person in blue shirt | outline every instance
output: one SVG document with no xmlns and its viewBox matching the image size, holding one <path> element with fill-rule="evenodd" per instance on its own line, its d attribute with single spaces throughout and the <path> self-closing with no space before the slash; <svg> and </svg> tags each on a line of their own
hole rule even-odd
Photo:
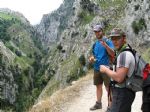
<svg viewBox="0 0 150 112">
<path fill-rule="evenodd" d="M 110 63 L 110 57 L 112 57 L 113 58 L 115 53 L 114 52 L 114 46 L 111 40 L 104 36 L 104 34 L 103 27 L 100 25 L 98 24 L 93 27 L 93 31 L 95 32 L 96 37 L 96 41 L 93 45 L 92 52 L 93 55 L 89 57 L 89 61 L 90 63 L 94 63 L 94 77 L 93 75 L 94 84 L 96 87 L 96 95 L 97 97 L 96 104 L 92 107 L 89 109 L 92 110 L 101 109 L 102 108 L 102 104 L 101 100 L 102 96 L 102 88 L 103 82 L 105 86 L 107 91 L 108 91 L 109 82 L 110 80 L 108 76 L 103 73 L 102 74 L 99 70 L 100 65 L 105 65 L 109 67 Z"/>
</svg>

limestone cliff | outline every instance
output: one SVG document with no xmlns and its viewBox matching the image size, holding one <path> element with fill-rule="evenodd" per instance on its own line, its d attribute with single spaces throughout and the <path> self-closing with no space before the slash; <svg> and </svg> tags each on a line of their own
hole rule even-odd
<svg viewBox="0 0 150 112">
<path fill-rule="evenodd" d="M 15 57 L 14 53 L 12 53 L 0 40 L 0 98 L 3 103 L 8 102 L 6 103 L 14 104 L 15 100 L 16 102 L 16 98 L 17 88 L 18 88 L 15 81 L 12 73 L 8 68 L 10 64 L 12 64 L 13 61 Z M 4 107 L 4 104 L 3 105 Z"/>
<path fill-rule="evenodd" d="M 27 19 L 21 14 L 12 11 L 7 9 L 0 10 L 0 25 L 3 30 L 0 34 L 0 54 L 1 65 L 0 66 L 0 101 L 4 102 L 3 110 L 7 110 L 12 111 L 13 109 L 18 112 L 27 110 L 33 103 L 45 98 L 45 97 L 49 96 L 57 90 L 61 88 L 64 88 L 80 77 L 86 74 L 89 66 L 87 59 L 90 53 L 92 45 L 95 40 L 95 36 L 92 30 L 93 25 L 99 23 L 103 25 L 105 29 L 107 37 L 112 27 L 120 27 L 124 29 L 127 33 L 128 42 L 141 52 L 144 56 L 146 60 L 150 62 L 149 55 L 150 51 L 149 47 L 150 35 L 150 1 L 148 0 L 79 0 L 64 0 L 63 4 L 56 10 L 49 14 L 45 14 L 39 24 L 35 26 L 31 26 Z"/>
<path fill-rule="evenodd" d="M 21 14 L 8 9 L 0 9 L 0 111 L 18 111 L 18 112 L 22 110 L 23 111 L 32 103 L 31 99 L 34 100 L 33 95 L 33 93 L 36 97 L 40 94 L 35 95 L 37 89 L 37 84 L 34 84 L 38 81 L 35 81 L 37 77 L 35 72 L 38 72 L 38 65 L 40 68 L 40 59 L 41 61 L 40 55 L 42 55 L 42 50 L 40 51 L 38 47 L 37 48 L 36 43 L 38 43 L 37 39 L 34 39 L 39 36 L 37 34 L 35 38 L 35 32 L 33 28 L 24 16 Z"/>
<path fill-rule="evenodd" d="M 77 61 L 83 54 L 87 60 L 87 58 L 91 48 L 91 46 L 94 41 L 94 35 L 91 27 L 95 24 L 100 23 L 105 26 L 106 31 L 106 35 L 114 27 L 120 27 L 127 32 L 127 36 L 129 43 L 135 47 L 142 44 L 141 49 L 149 48 L 149 11 L 150 9 L 149 4 L 150 4 L 148 0 L 144 0 L 140 1 L 141 0 L 133 1 L 135 0 L 123 1 L 115 0 L 110 2 L 110 1 L 85 0 L 81 0 L 69 1 L 65 0 L 64 2 L 58 10 L 44 16 L 39 26 L 37 26 L 37 29 L 46 29 L 44 30 L 38 30 L 42 36 L 43 42 L 48 48 L 49 56 L 46 63 L 49 63 L 49 68 L 54 70 L 55 72 L 53 80 L 49 81 L 46 88 L 44 89 L 39 98 L 39 99 L 51 94 L 50 90 L 54 87 L 60 88 L 66 85 L 68 80 L 73 80 L 70 78 L 79 74 L 80 68 L 78 64 L 77 66 Z M 65 13 L 65 18 L 61 19 L 64 15 Z M 59 28 L 63 26 L 63 30 Z M 62 23 L 65 21 L 64 25 Z M 136 48 L 137 49 L 140 51 L 140 49 Z M 69 5 L 70 7 L 66 7 Z M 69 13 L 66 12 L 69 11 Z M 148 52 L 150 51 L 145 51 Z M 44 72 L 47 73 L 49 72 Z"/>
</svg>

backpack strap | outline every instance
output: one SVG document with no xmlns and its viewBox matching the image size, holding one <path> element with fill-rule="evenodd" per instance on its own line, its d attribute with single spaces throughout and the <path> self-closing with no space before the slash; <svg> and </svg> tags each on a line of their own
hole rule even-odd
<svg viewBox="0 0 150 112">
<path fill-rule="evenodd" d="M 109 42 L 108 44 L 109 40 L 109 39 L 105 37 L 103 37 L 102 39 L 108 46 Z"/>
<path fill-rule="evenodd" d="M 117 69 L 117 58 L 119 54 L 125 51 L 128 51 L 132 53 L 135 58 L 135 54 L 136 50 L 135 52 L 129 44 L 127 46 L 123 47 L 121 51 L 117 54 L 116 52 L 115 55 L 115 59 L 113 63 L 114 67 L 114 71 L 118 70 Z M 114 87 L 115 87 L 116 83 L 117 84 L 119 83 L 116 81 L 111 81 L 111 86 Z M 127 75 L 126 78 L 128 77 Z M 125 82 L 124 84 L 126 84 Z M 134 71 L 135 71 L 135 70 L 134 69 Z M 126 80 L 125 79 L 125 81 L 126 81 Z M 121 86 L 121 85 L 120 84 L 120 86 Z"/>
<path fill-rule="evenodd" d="M 124 47 L 123 45 L 119 53 L 118 54 L 116 50 L 115 53 L 115 58 L 113 64 L 114 66 L 115 64 L 115 68 L 114 68 L 116 72 L 117 59 L 117 58 L 119 54 L 127 49 L 125 44 Z"/>
<path fill-rule="evenodd" d="M 96 43 L 97 42 L 95 42 L 92 47 L 92 53 L 94 56 L 94 50 Z"/>
<path fill-rule="evenodd" d="M 107 96 L 108 100 L 108 108 L 110 106 L 109 103 L 110 102 L 112 102 L 112 94 L 111 85 L 109 83 Z"/>
<path fill-rule="evenodd" d="M 127 44 L 129 48 L 126 48 L 121 52 L 126 51 L 130 51 L 133 55 L 135 58 L 136 51 L 137 50 L 135 50 L 128 44 Z"/>
<path fill-rule="evenodd" d="M 137 68 L 140 66 L 139 63 L 140 61 L 137 62 L 136 55 L 137 51 L 134 49 L 128 44 L 128 46 L 129 48 L 123 50 L 125 51 L 129 51 L 133 54 L 135 61 L 135 68 L 133 74 L 137 72 Z M 141 56 L 142 55 L 139 55 L 139 59 L 137 60 L 140 60 Z"/>
</svg>

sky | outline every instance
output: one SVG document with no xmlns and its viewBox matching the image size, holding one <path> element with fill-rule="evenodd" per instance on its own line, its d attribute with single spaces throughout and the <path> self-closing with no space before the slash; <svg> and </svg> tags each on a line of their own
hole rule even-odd
<svg viewBox="0 0 150 112">
<path fill-rule="evenodd" d="M 64 1 L 62 0 L 0 0 L 0 8 L 8 8 L 14 11 L 17 11 L 21 13 L 29 20 L 32 25 L 36 25 L 36 24 L 40 23 L 40 21 L 42 18 L 43 14 L 47 14 L 50 13 L 58 8 L 59 8 L 60 4 Z"/>
</svg>

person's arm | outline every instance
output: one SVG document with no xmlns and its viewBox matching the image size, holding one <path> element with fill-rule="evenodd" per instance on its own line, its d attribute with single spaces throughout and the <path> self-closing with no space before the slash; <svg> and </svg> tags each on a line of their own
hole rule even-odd
<svg viewBox="0 0 150 112">
<path fill-rule="evenodd" d="M 117 68 L 116 72 L 113 71 L 106 67 L 107 66 L 101 65 L 100 68 L 100 72 L 105 73 L 106 74 L 114 80 L 118 82 L 119 83 L 123 82 L 125 78 L 128 71 L 128 68 L 123 67 Z"/>
<path fill-rule="evenodd" d="M 102 41 L 101 42 L 101 43 L 106 49 L 108 53 L 111 57 L 115 57 L 115 51 L 106 44 L 106 42 Z"/>
<path fill-rule="evenodd" d="M 123 82 L 126 77 L 128 73 L 128 71 L 130 68 L 131 63 L 134 59 L 133 55 L 128 51 L 120 53 L 118 57 L 117 58 L 117 64 L 114 66 L 118 67 L 116 69 L 116 71 L 113 71 L 107 68 L 106 66 L 102 65 L 100 67 L 100 71 L 107 74 L 107 75 L 116 81 L 120 83 Z"/>
</svg>

